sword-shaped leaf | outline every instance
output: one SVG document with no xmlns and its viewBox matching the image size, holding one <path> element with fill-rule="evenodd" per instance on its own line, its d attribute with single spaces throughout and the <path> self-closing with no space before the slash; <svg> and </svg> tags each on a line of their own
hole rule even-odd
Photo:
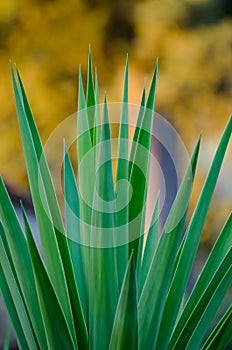
<svg viewBox="0 0 232 350">
<path fill-rule="evenodd" d="M 159 196 L 153 212 L 151 224 L 149 229 L 146 241 L 145 248 L 142 261 L 141 272 L 139 280 L 139 297 L 140 295 L 142 290 L 150 267 L 155 253 L 158 245 L 160 229 L 159 212 Z"/>
<path fill-rule="evenodd" d="M 16 81 L 13 69 L 11 69 L 12 77 L 19 123 L 25 158 L 31 192 L 40 234 L 44 256 L 49 275 L 52 281 L 59 291 L 58 295 L 65 314 L 69 322 L 70 329 L 74 338 L 76 333 L 77 335 L 79 344 L 86 346 L 87 342 L 87 333 L 86 335 L 84 320 L 80 306 L 78 293 L 76 288 L 75 279 L 68 247 L 67 239 L 65 235 L 64 229 L 49 171 L 44 153 L 41 153 L 42 147 L 40 139 L 37 131 L 35 125 L 21 80 L 17 72 L 18 84 Z M 58 288 L 61 284 L 65 287 L 62 289 Z"/>
<path fill-rule="evenodd" d="M 186 215 L 193 183 L 199 151 L 200 141 L 200 137 L 194 150 L 191 162 L 189 165 L 167 219 L 157 248 L 150 267 L 139 301 L 139 329 L 140 347 L 142 350 L 145 346 L 150 349 L 154 348 L 159 334 L 159 328 L 169 286 L 171 279 L 175 261 L 176 254 L 184 226 Z M 148 299 L 150 307 L 149 312 L 147 312 L 147 307 Z"/>
<path fill-rule="evenodd" d="M 91 138 L 92 145 L 95 146 L 96 142 L 95 124 L 95 93 L 93 77 L 92 60 L 92 56 L 91 51 L 89 48 L 88 62 L 87 81 L 87 90 L 86 92 L 87 110 L 89 127 Z"/>
<path fill-rule="evenodd" d="M 123 99 L 119 131 L 118 144 L 117 166 L 116 175 L 116 194 L 117 198 L 116 203 L 117 217 L 117 221 L 116 225 L 119 230 L 123 226 L 124 241 L 122 245 L 117 242 L 118 237 L 116 232 L 116 242 L 117 248 L 116 247 L 118 279 L 119 287 L 120 290 L 124 276 L 128 260 L 128 241 L 129 227 L 128 223 L 129 209 L 128 201 L 129 201 L 128 174 L 128 107 L 128 55 L 126 61 L 124 82 L 124 86 Z M 124 207 L 122 208 L 119 207 L 122 202 L 124 203 Z"/>
<path fill-rule="evenodd" d="M 69 247 L 77 286 L 80 295 L 80 299 L 86 322 L 88 321 L 87 312 L 88 309 L 87 304 L 86 295 L 84 287 L 84 272 L 83 267 L 82 254 L 80 242 L 80 219 L 79 196 L 75 177 L 69 156 L 65 146 L 64 153 L 64 195 L 65 201 L 66 223 L 66 228 Z"/>
<path fill-rule="evenodd" d="M 191 220 L 186 231 L 185 237 L 175 267 L 174 275 L 172 280 L 167 298 L 162 320 L 159 336 L 158 344 L 161 348 L 166 349 L 168 339 L 170 338 L 178 313 L 183 296 L 186 287 L 197 250 L 208 210 L 222 164 L 230 138 L 232 129 L 232 117 L 231 117 L 225 129 L 219 144 L 199 199 Z"/>
<path fill-rule="evenodd" d="M 2 296 L 12 322 L 12 324 L 15 328 L 16 334 L 19 342 L 23 349 L 27 349 L 29 350 L 38 348 L 36 342 L 27 312 L 25 305 L 21 296 L 21 292 L 19 291 L 17 283 L 15 280 L 13 272 L 9 261 L 1 237 L 0 240 L 0 288 Z"/>
<path fill-rule="evenodd" d="M 154 116 L 154 110 L 157 74 L 158 68 L 158 62 L 156 65 L 147 102 L 138 136 L 134 158 L 131 169 L 130 178 L 129 178 L 133 193 L 129 205 L 129 256 L 134 249 L 134 255 L 136 264 L 140 269 L 140 260 L 137 264 L 138 249 L 140 240 L 143 240 L 144 226 L 145 212 L 149 175 L 150 153 L 152 137 L 152 132 Z"/>
<path fill-rule="evenodd" d="M 16 283 L 18 283 L 22 292 L 22 297 L 24 301 L 37 339 L 41 346 L 46 344 L 45 330 L 40 312 L 40 309 L 36 292 L 35 282 L 32 268 L 30 262 L 30 257 L 25 237 L 20 225 L 16 214 L 8 194 L 1 177 L 0 178 L 0 213 L 4 228 L 4 233 L 2 230 L 3 239 L 7 241 L 7 245 L 5 244 L 6 253 L 9 257 L 9 261 L 11 264 L 11 269 L 14 275 L 17 275 Z"/>
<path fill-rule="evenodd" d="M 139 132 L 140 131 L 143 118 L 145 109 L 146 99 L 146 87 L 144 83 L 144 87 L 142 93 L 142 94 L 139 111 L 138 116 L 134 133 L 133 140 L 131 147 L 130 157 L 129 170 L 129 176 L 130 178 L 131 168 L 134 161 L 135 154 L 137 143 Z"/>
<path fill-rule="evenodd" d="M 198 349 L 202 342 L 203 338 L 209 327 L 211 322 L 217 311 L 229 287 L 232 282 L 232 267 L 231 263 L 232 259 L 232 249 L 228 253 L 218 269 L 214 275 L 208 286 L 199 298 L 199 300 L 196 305 L 189 318 L 181 331 L 178 336 L 178 338 L 174 346 L 168 346 L 172 349 L 178 350 L 181 349 Z"/>
<path fill-rule="evenodd" d="M 90 272 L 88 277 L 90 282 L 90 345 L 91 349 L 108 349 L 119 292 L 115 249 L 115 244 L 114 229 L 116 221 L 115 208 L 116 210 L 115 202 L 111 154 L 111 140 L 107 106 L 105 100 L 104 104 L 103 119 L 101 133 L 101 141 L 99 145 L 98 158 L 99 168 L 96 175 L 96 184 L 93 203 L 92 222 L 90 257 Z"/>
<path fill-rule="evenodd" d="M 137 287 L 136 274 L 134 262 L 133 253 L 129 260 L 124 278 L 120 295 L 115 316 L 109 349 L 111 350 L 120 349 L 131 349 L 135 350 L 138 349 L 138 326 L 137 303 Z"/>
<path fill-rule="evenodd" d="M 95 136 L 95 145 L 99 143 L 100 141 L 101 134 L 101 130 L 100 123 L 101 125 L 100 110 L 100 105 L 99 90 L 99 86 L 98 79 L 97 70 L 95 70 L 95 102 L 96 100 L 95 109 L 95 130 L 94 128 Z M 97 157 L 97 155 L 94 156 Z"/>
<path fill-rule="evenodd" d="M 232 304 L 228 309 L 224 315 L 215 327 L 206 341 L 202 348 L 202 350 L 216 350 L 214 349 L 220 350 L 224 350 L 232 339 L 232 335 L 231 331 L 232 327 Z"/>
<path fill-rule="evenodd" d="M 78 168 L 78 185 L 79 193 L 80 215 L 81 220 L 80 225 L 80 234 L 81 252 L 83 264 L 84 285 L 83 288 L 85 292 L 85 305 L 83 305 L 85 314 L 87 318 L 87 330 L 89 327 L 89 250 L 91 225 L 92 207 L 93 196 L 95 177 L 94 152 L 92 146 L 91 138 L 88 120 L 88 116 L 86 107 L 81 70 L 79 71 L 78 107 L 77 126 L 77 146 Z"/>
<path fill-rule="evenodd" d="M 22 211 L 25 228 L 30 254 L 32 264 L 36 282 L 37 293 L 39 298 L 40 306 L 43 319 L 46 329 L 46 333 L 48 345 L 48 348 L 57 349 L 76 349 L 77 345 L 70 332 L 68 324 L 57 296 L 57 290 L 55 291 L 40 255 L 32 234 L 23 206 Z"/>
<path fill-rule="evenodd" d="M 226 223 L 216 242 L 212 251 L 199 277 L 189 298 L 179 319 L 171 339 L 169 345 L 176 344 L 177 340 L 185 326 L 189 321 L 191 315 L 194 311 L 198 304 L 201 297 L 206 291 L 210 284 L 212 279 L 217 272 L 224 260 L 226 256 L 232 248 L 232 213 Z M 198 312 L 198 316 L 200 315 Z"/>
</svg>

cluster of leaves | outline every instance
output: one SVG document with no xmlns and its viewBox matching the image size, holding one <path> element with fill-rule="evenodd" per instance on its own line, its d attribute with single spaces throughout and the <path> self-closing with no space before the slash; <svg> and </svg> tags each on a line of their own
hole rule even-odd
<svg viewBox="0 0 232 350">
<path fill-rule="evenodd" d="M 123 102 L 119 134 L 118 159 L 115 186 L 113 180 L 111 154 L 111 149 L 106 141 L 110 141 L 110 129 L 106 99 L 104 100 L 102 122 L 100 121 L 98 79 L 93 79 L 91 56 L 89 56 L 89 64 L 86 97 L 84 93 L 81 71 L 79 75 L 78 111 L 84 116 L 78 119 L 78 131 L 77 154 L 79 164 L 89 151 L 96 148 L 83 167 L 79 167 L 77 181 L 66 149 L 64 149 L 64 188 L 66 228 L 63 223 L 54 188 L 39 136 L 19 73 L 12 68 L 12 77 L 19 123 L 31 192 L 42 245 L 43 258 L 35 243 L 25 210 L 22 205 L 24 232 L 20 225 L 2 179 L 0 181 L 0 289 L 21 349 L 161 349 L 225 349 L 231 339 L 232 307 L 228 309 L 206 340 L 205 335 L 232 281 L 232 214 L 228 218 L 210 255 L 188 299 L 185 299 L 187 285 L 197 250 L 210 203 L 232 131 L 232 117 L 228 122 L 219 144 L 196 207 L 183 237 L 183 232 L 200 146 L 200 137 L 196 145 L 191 160 L 160 236 L 159 209 L 159 199 L 156 204 L 146 242 L 144 242 L 144 225 L 149 167 L 149 153 L 151 145 L 157 71 L 156 66 L 147 100 L 144 88 L 130 155 L 128 149 L 128 62 L 125 71 Z M 123 210 L 117 210 L 116 194 L 121 179 L 128 181 L 134 190 L 132 196 Z M 101 230 L 107 227 L 114 229 L 108 239 L 108 248 L 102 248 L 104 236 L 94 231 L 96 227 Z M 117 227 L 126 224 L 124 233 L 128 244 L 118 246 L 117 241 Z M 85 245 L 80 243 L 86 236 L 85 223 L 90 224 L 92 241 Z M 113 209 L 106 213 L 98 201 L 100 196 Z M 144 177 L 136 168 L 142 156 Z M 83 199 L 90 196 L 95 209 L 86 204 Z M 139 212 L 139 224 L 134 227 L 131 223 Z M 148 151 L 145 159 L 140 146 Z M 98 167 L 104 157 L 109 160 Z M 123 196 L 129 197 L 127 189 Z"/>
</svg>

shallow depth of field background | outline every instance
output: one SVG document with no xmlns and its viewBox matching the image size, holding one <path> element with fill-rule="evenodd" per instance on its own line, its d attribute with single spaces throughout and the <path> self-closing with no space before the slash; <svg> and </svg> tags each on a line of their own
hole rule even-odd
<svg viewBox="0 0 232 350">
<path fill-rule="evenodd" d="M 94 65 L 98 69 L 101 97 L 106 90 L 109 102 L 120 101 L 122 93 L 123 74 L 126 54 L 129 53 L 129 99 L 131 103 L 139 103 L 145 76 L 149 85 L 156 57 L 159 57 L 159 72 L 156 103 L 156 110 L 170 121 L 178 131 L 190 153 L 201 130 L 203 131 L 203 143 L 200 155 L 200 162 L 192 202 L 193 207 L 198 195 L 218 141 L 231 112 L 232 80 L 232 3 L 228 0 L 147 1 L 101 0 L 1 0 L 0 7 L 0 171 L 12 192 L 20 197 L 28 197 L 29 192 L 15 109 L 9 66 L 9 60 L 16 62 L 22 77 L 43 142 L 45 141 L 55 126 L 77 109 L 77 77 L 78 67 L 81 62 L 84 78 L 86 77 L 88 47 L 91 43 Z M 202 250 L 209 249 L 219 232 L 231 209 L 232 187 L 231 176 L 232 172 L 231 151 L 230 147 L 213 201 L 203 236 Z"/>
</svg>

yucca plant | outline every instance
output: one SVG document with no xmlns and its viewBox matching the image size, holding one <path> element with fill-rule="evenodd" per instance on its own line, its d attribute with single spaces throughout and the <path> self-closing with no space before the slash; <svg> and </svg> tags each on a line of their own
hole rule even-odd
<svg viewBox="0 0 232 350">
<path fill-rule="evenodd" d="M 79 77 L 77 141 L 78 174 L 76 178 L 67 149 L 64 145 L 63 180 L 65 207 L 65 226 L 41 142 L 19 73 L 15 67 L 11 68 L 16 105 L 29 182 L 42 245 L 42 253 L 38 249 L 22 203 L 24 231 L 21 227 L 2 179 L 0 181 L 0 290 L 14 330 L 20 349 L 156 349 L 160 350 L 169 349 L 226 349 L 232 337 L 232 306 L 228 309 L 211 331 L 207 332 L 232 281 L 232 214 L 228 218 L 200 275 L 190 295 L 186 298 L 187 285 L 198 248 L 208 210 L 232 131 L 232 117 L 225 128 L 194 212 L 188 225 L 186 218 L 197 162 L 200 144 L 200 137 L 169 214 L 160 235 L 159 198 L 156 203 L 146 241 L 144 238 L 147 192 L 157 73 L 157 63 L 147 98 L 144 88 L 131 149 L 128 145 L 128 61 L 125 70 L 123 100 L 118 141 L 118 151 L 115 181 L 112 166 L 110 126 L 106 98 L 101 112 L 97 76 L 93 77 L 91 55 L 89 55 L 86 95 L 84 92 L 81 71 Z M 126 205 L 121 206 L 117 199 L 120 192 Z M 129 186 L 134 190 L 131 195 Z"/>
</svg>

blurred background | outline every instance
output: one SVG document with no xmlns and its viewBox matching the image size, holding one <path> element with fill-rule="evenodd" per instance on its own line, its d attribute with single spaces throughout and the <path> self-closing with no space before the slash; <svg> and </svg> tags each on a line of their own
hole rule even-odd
<svg viewBox="0 0 232 350">
<path fill-rule="evenodd" d="M 31 207 L 26 173 L 16 116 L 9 66 L 9 61 L 16 62 L 22 77 L 41 136 L 44 143 L 56 125 L 76 110 L 77 104 L 77 74 L 80 63 L 86 78 L 88 45 L 91 44 L 94 65 L 98 70 L 100 88 L 102 95 L 106 90 L 109 102 L 120 101 L 122 93 L 123 75 L 126 53 L 129 54 L 129 102 L 139 104 L 145 76 L 149 85 L 157 56 L 159 60 L 159 71 L 156 104 L 156 111 L 168 119 L 178 131 L 190 153 L 201 130 L 203 131 L 203 143 L 201 151 L 199 167 L 190 210 L 194 207 L 221 133 L 231 113 L 232 79 L 232 2 L 228 0 L 187 0 L 178 1 L 164 0 L 160 1 L 118 0 L 1 0 L 0 9 L 0 171 L 16 201 L 23 197 Z M 209 250 L 231 210 L 232 194 L 232 166 L 230 145 L 211 208 L 204 232 L 201 249 L 203 258 L 199 260 L 202 264 L 205 258 L 204 252 Z"/>
</svg>

